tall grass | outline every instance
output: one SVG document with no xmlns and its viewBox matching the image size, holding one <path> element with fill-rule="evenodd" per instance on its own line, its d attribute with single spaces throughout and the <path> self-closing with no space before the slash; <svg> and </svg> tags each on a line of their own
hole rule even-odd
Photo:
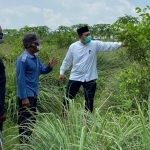
<svg viewBox="0 0 150 150">
<path fill-rule="evenodd" d="M 59 68 L 66 53 L 67 49 L 57 49 L 57 47 L 51 47 L 47 45 L 43 45 L 39 55 L 45 66 L 52 57 L 52 56 L 59 57 L 59 63 L 50 74 L 40 76 L 39 85 L 38 110 L 39 115 L 37 117 L 37 121 L 34 127 L 32 136 L 29 139 L 29 143 L 25 145 L 18 145 L 18 129 L 16 121 L 17 117 L 16 87 L 16 76 L 14 62 L 6 60 L 7 90 L 6 98 L 8 118 L 4 125 L 3 139 L 4 150 L 15 150 L 19 149 L 30 150 L 35 150 L 39 149 L 44 150 L 148 150 L 150 145 L 149 142 L 149 131 L 150 127 L 148 118 L 143 113 L 140 105 L 137 102 L 138 109 L 136 113 L 121 111 L 118 113 L 114 108 L 121 109 L 116 103 L 113 96 L 118 90 L 118 85 L 117 76 L 122 69 L 128 68 L 130 61 L 124 54 L 124 49 L 106 53 L 100 53 L 98 56 L 98 62 L 97 66 L 99 77 L 97 80 L 97 91 L 96 91 L 94 107 L 95 111 L 91 114 L 84 111 L 84 104 L 83 89 L 81 88 L 74 101 L 70 102 L 70 107 L 66 117 L 61 117 L 62 101 L 65 94 L 66 82 L 62 85 L 58 85 Z M 65 73 L 67 82 L 69 75 L 69 71 Z M 4 60 L 6 52 L 3 53 Z M 8 47 L 8 45 L 3 45 L 3 47 Z M 7 52 L 11 52 L 10 48 Z"/>
<path fill-rule="evenodd" d="M 56 114 L 52 113 L 40 113 L 37 118 L 37 122 L 33 130 L 33 133 L 31 137 L 29 137 L 29 143 L 25 145 L 21 145 L 17 144 L 17 140 L 18 136 L 10 134 L 4 137 L 5 150 L 16 150 L 20 148 L 26 150 L 35 150 L 39 149 L 46 150 L 89 150 L 93 149 L 96 150 L 140 150 L 149 149 L 149 131 L 150 127 L 149 124 L 143 116 L 139 105 L 139 114 L 133 115 L 132 113 L 116 114 L 111 111 L 111 108 L 108 108 L 107 112 L 103 113 L 101 109 L 97 108 L 93 114 L 83 111 L 83 107 L 79 104 L 74 104 L 74 101 L 70 101 L 70 108 L 68 112 L 66 117 L 61 117 Z M 16 126 L 5 130 L 5 132 L 9 132 L 13 129 L 16 130 Z M 11 143 L 11 146 L 8 144 Z"/>
<path fill-rule="evenodd" d="M 6 75 L 6 94 L 5 101 L 7 113 L 7 117 L 9 117 L 13 120 L 16 120 L 17 110 L 17 104 L 16 91 L 17 87 L 16 86 L 16 77 L 15 62 L 6 62 L 5 67 L 6 65 L 6 71 L 5 69 Z"/>
</svg>

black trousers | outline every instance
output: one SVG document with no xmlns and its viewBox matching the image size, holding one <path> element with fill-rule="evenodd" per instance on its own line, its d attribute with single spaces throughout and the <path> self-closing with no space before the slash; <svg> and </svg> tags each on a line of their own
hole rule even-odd
<svg viewBox="0 0 150 150">
<path fill-rule="evenodd" d="M 5 94 L 6 90 L 5 87 L 6 81 L 0 84 L 0 117 L 4 115 L 5 113 L 4 103 L 5 99 Z M 2 132 L 3 127 L 3 123 L 0 123 L 0 131 Z"/>
<path fill-rule="evenodd" d="M 66 93 L 66 97 L 70 99 L 74 99 L 74 98 L 76 95 L 81 85 L 82 87 L 83 85 L 85 100 L 85 110 L 92 112 L 93 110 L 94 99 L 96 88 L 96 80 L 92 80 L 88 82 L 83 82 L 71 80 L 69 80 L 67 87 Z M 67 100 L 64 100 L 63 105 L 64 103 L 65 110 L 67 106 L 68 108 L 68 104 Z"/>
<path fill-rule="evenodd" d="M 3 127 L 3 123 L 0 123 L 0 131 L 2 134 Z"/>
<path fill-rule="evenodd" d="M 35 117 L 36 113 L 37 99 L 36 99 L 33 97 L 28 97 L 28 98 L 30 102 L 30 108 L 22 107 L 22 101 L 18 98 L 19 105 L 18 118 L 18 128 L 20 136 L 19 137 L 20 143 L 26 143 L 28 142 L 28 138 L 26 138 L 32 134 L 32 131 L 29 129 L 33 128 L 33 124 L 37 123 L 36 122 L 36 118 Z"/>
</svg>

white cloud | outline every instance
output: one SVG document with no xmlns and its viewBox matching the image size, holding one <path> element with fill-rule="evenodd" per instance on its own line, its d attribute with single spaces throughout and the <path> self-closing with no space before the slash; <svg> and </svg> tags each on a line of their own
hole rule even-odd
<svg viewBox="0 0 150 150">
<path fill-rule="evenodd" d="M 11 15 L 20 16 L 21 17 L 27 15 L 25 14 L 38 13 L 40 12 L 40 9 L 39 8 L 28 5 L 25 6 L 18 6 L 14 7 L 2 8 L 1 10 L 1 14 L 5 16 L 6 15 Z"/>
<path fill-rule="evenodd" d="M 0 26 L 2 26 L 2 28 L 10 28 L 10 27 L 12 24 L 10 19 L 8 18 L 3 19 L 0 23 Z"/>
<path fill-rule="evenodd" d="M 28 0 L 21 2 L 17 0 L 13 0 L 13 2 L 12 2 L 8 0 L 0 0 L 0 25 L 4 28 L 20 28 L 26 25 L 31 26 L 40 26 L 45 25 L 49 27 L 53 30 L 54 30 L 60 26 L 60 25 L 69 26 L 81 23 L 86 23 L 90 25 L 101 23 L 110 23 L 110 24 L 114 22 L 120 17 L 124 16 L 125 14 L 129 15 L 136 16 L 135 9 L 134 5 L 129 2 L 131 0 L 109 0 L 109 2 L 105 0 L 71 0 L 54 0 L 52 1 L 46 0 L 42 2 L 40 1 L 36 3 L 33 1 Z"/>
<path fill-rule="evenodd" d="M 43 13 L 44 19 L 45 20 L 44 23 L 54 29 L 55 28 L 56 28 L 61 25 L 67 26 L 71 25 L 71 24 L 68 18 L 63 17 L 63 15 L 59 13 L 54 13 L 52 9 L 43 9 Z"/>
<path fill-rule="evenodd" d="M 12 16 L 13 15 L 23 17 L 24 15 L 24 13 L 20 12 L 16 9 L 12 8 L 14 9 L 10 8 L 12 9 L 8 8 L 3 9 L 1 10 L 1 14 L 4 16 L 11 15 Z"/>
<path fill-rule="evenodd" d="M 27 25 L 30 27 L 34 27 L 38 25 L 34 23 L 32 24 Z"/>
<path fill-rule="evenodd" d="M 129 3 L 129 1 L 128 0 L 117 0 L 124 5 L 129 8 L 133 6 Z"/>
<path fill-rule="evenodd" d="M 83 1 L 77 0 L 76 1 L 70 0 L 62 0 L 62 4 L 64 8 L 65 6 L 66 11 L 71 12 L 71 11 L 73 12 L 69 14 L 73 15 L 69 18 L 73 25 L 75 22 L 82 23 L 87 23 L 91 25 L 93 24 L 104 23 L 110 23 L 110 24 L 116 21 L 117 19 L 125 14 L 127 14 L 136 15 L 134 10 L 133 12 L 133 8 L 135 8 L 126 0 L 110 0 L 109 3 L 105 0 L 99 0 L 101 1 L 95 0 L 91 1 L 81 0 Z"/>
</svg>

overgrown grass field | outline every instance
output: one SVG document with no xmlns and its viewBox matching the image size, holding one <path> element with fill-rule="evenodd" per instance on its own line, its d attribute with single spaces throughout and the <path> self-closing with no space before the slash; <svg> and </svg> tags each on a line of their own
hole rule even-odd
<svg viewBox="0 0 150 150">
<path fill-rule="evenodd" d="M 17 112 L 16 89 L 16 83 L 15 60 L 8 60 L 7 57 L 11 55 L 13 51 L 10 44 L 9 46 L 6 41 L 1 48 L 1 52 L 4 57 L 4 61 L 6 68 L 7 81 L 6 106 L 8 117 L 4 125 L 3 142 L 4 150 L 16 150 L 21 148 L 28 150 L 36 150 L 38 149 L 47 150 L 51 149 L 56 150 L 60 149 L 65 150 L 86 150 L 90 149 L 97 150 L 122 150 L 134 150 L 149 149 L 149 123 L 148 118 L 144 117 L 139 105 L 137 104 L 138 109 L 135 109 L 136 113 L 129 111 L 124 111 L 118 102 L 114 99 L 114 95 L 119 91 L 118 77 L 122 71 L 129 67 L 131 63 L 126 54 L 126 48 L 110 52 L 99 53 L 97 66 L 99 77 L 97 81 L 97 88 L 94 105 L 94 112 L 91 114 L 85 114 L 84 109 L 84 100 L 82 87 L 73 102 L 70 102 L 70 108 L 67 118 L 61 118 L 62 101 L 64 96 L 65 90 L 69 75 L 69 70 L 66 74 L 66 79 L 63 85 L 58 85 L 59 68 L 67 51 L 67 48 L 63 49 L 59 49 L 55 47 L 42 44 L 42 48 L 39 53 L 39 56 L 45 65 L 53 56 L 59 58 L 59 64 L 54 68 L 53 72 L 47 75 L 41 75 L 40 80 L 38 107 L 39 114 L 37 118 L 37 121 L 33 130 L 33 135 L 30 139 L 30 144 L 20 146 L 18 141 Z M 23 50 L 20 47 L 20 54 Z"/>
<path fill-rule="evenodd" d="M 59 71 L 61 65 L 70 44 L 71 43 L 77 40 L 75 33 L 70 28 L 61 26 L 58 31 L 46 34 L 47 33 L 37 35 L 43 40 L 40 51 L 37 53 L 45 66 L 53 57 L 59 57 L 59 62 L 50 74 L 40 76 L 39 87 L 38 108 L 37 106 L 38 112 L 36 124 L 34 126 L 32 135 L 29 139 L 29 143 L 24 145 L 20 145 L 18 139 L 17 113 L 18 105 L 16 97 L 16 78 L 15 63 L 18 57 L 24 50 L 22 47 L 22 31 L 25 31 L 24 34 L 34 29 L 26 26 L 22 28 L 20 34 L 18 32 L 12 35 L 4 34 L 5 43 L 0 45 L 0 56 L 3 60 L 6 67 L 6 75 L 7 79 L 6 90 L 6 97 L 5 104 L 7 115 L 7 119 L 4 124 L 3 139 L 3 144 L 4 150 L 17 150 L 21 149 L 26 150 L 150 150 L 150 94 L 149 90 L 150 86 L 150 52 L 149 54 L 150 46 L 150 23 L 149 25 L 150 15 L 146 11 L 150 9 L 148 6 L 144 9 L 136 8 L 137 12 L 140 13 L 141 20 L 136 22 L 129 21 L 125 22 L 127 18 L 121 18 L 122 20 L 115 23 L 110 29 L 113 29 L 113 39 L 108 38 L 108 33 L 102 39 L 106 41 L 126 41 L 127 46 L 111 52 L 102 52 L 97 55 L 97 68 L 99 77 L 97 80 L 97 89 L 94 102 L 94 113 L 89 113 L 84 111 L 84 98 L 83 89 L 81 88 L 73 101 L 70 101 L 70 108 L 67 113 L 67 117 L 62 117 L 62 102 L 65 95 L 66 87 L 71 67 L 65 74 L 65 81 L 62 85 L 58 83 Z M 96 30 L 92 29 L 92 33 L 97 34 Z M 106 30 L 112 34 L 111 30 Z"/>
</svg>

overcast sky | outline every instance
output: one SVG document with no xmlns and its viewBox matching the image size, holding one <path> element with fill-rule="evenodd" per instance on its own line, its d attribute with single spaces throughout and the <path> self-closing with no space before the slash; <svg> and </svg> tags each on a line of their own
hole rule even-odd
<svg viewBox="0 0 150 150">
<path fill-rule="evenodd" d="M 145 5 L 150 5 L 150 0 L 0 0 L 0 25 L 1 25 L 3 29 L 19 29 L 25 26 L 25 25 L 30 26 L 47 26 L 53 30 L 57 29 L 60 25 L 68 26 L 75 25 L 81 23 L 86 23 L 91 26 L 95 24 L 104 23 L 112 24 L 114 22 L 120 17 L 124 16 L 125 14 L 134 16 L 138 16 L 137 15 L 135 11 L 135 7 L 145 8 L 147 6 Z"/>
</svg>

